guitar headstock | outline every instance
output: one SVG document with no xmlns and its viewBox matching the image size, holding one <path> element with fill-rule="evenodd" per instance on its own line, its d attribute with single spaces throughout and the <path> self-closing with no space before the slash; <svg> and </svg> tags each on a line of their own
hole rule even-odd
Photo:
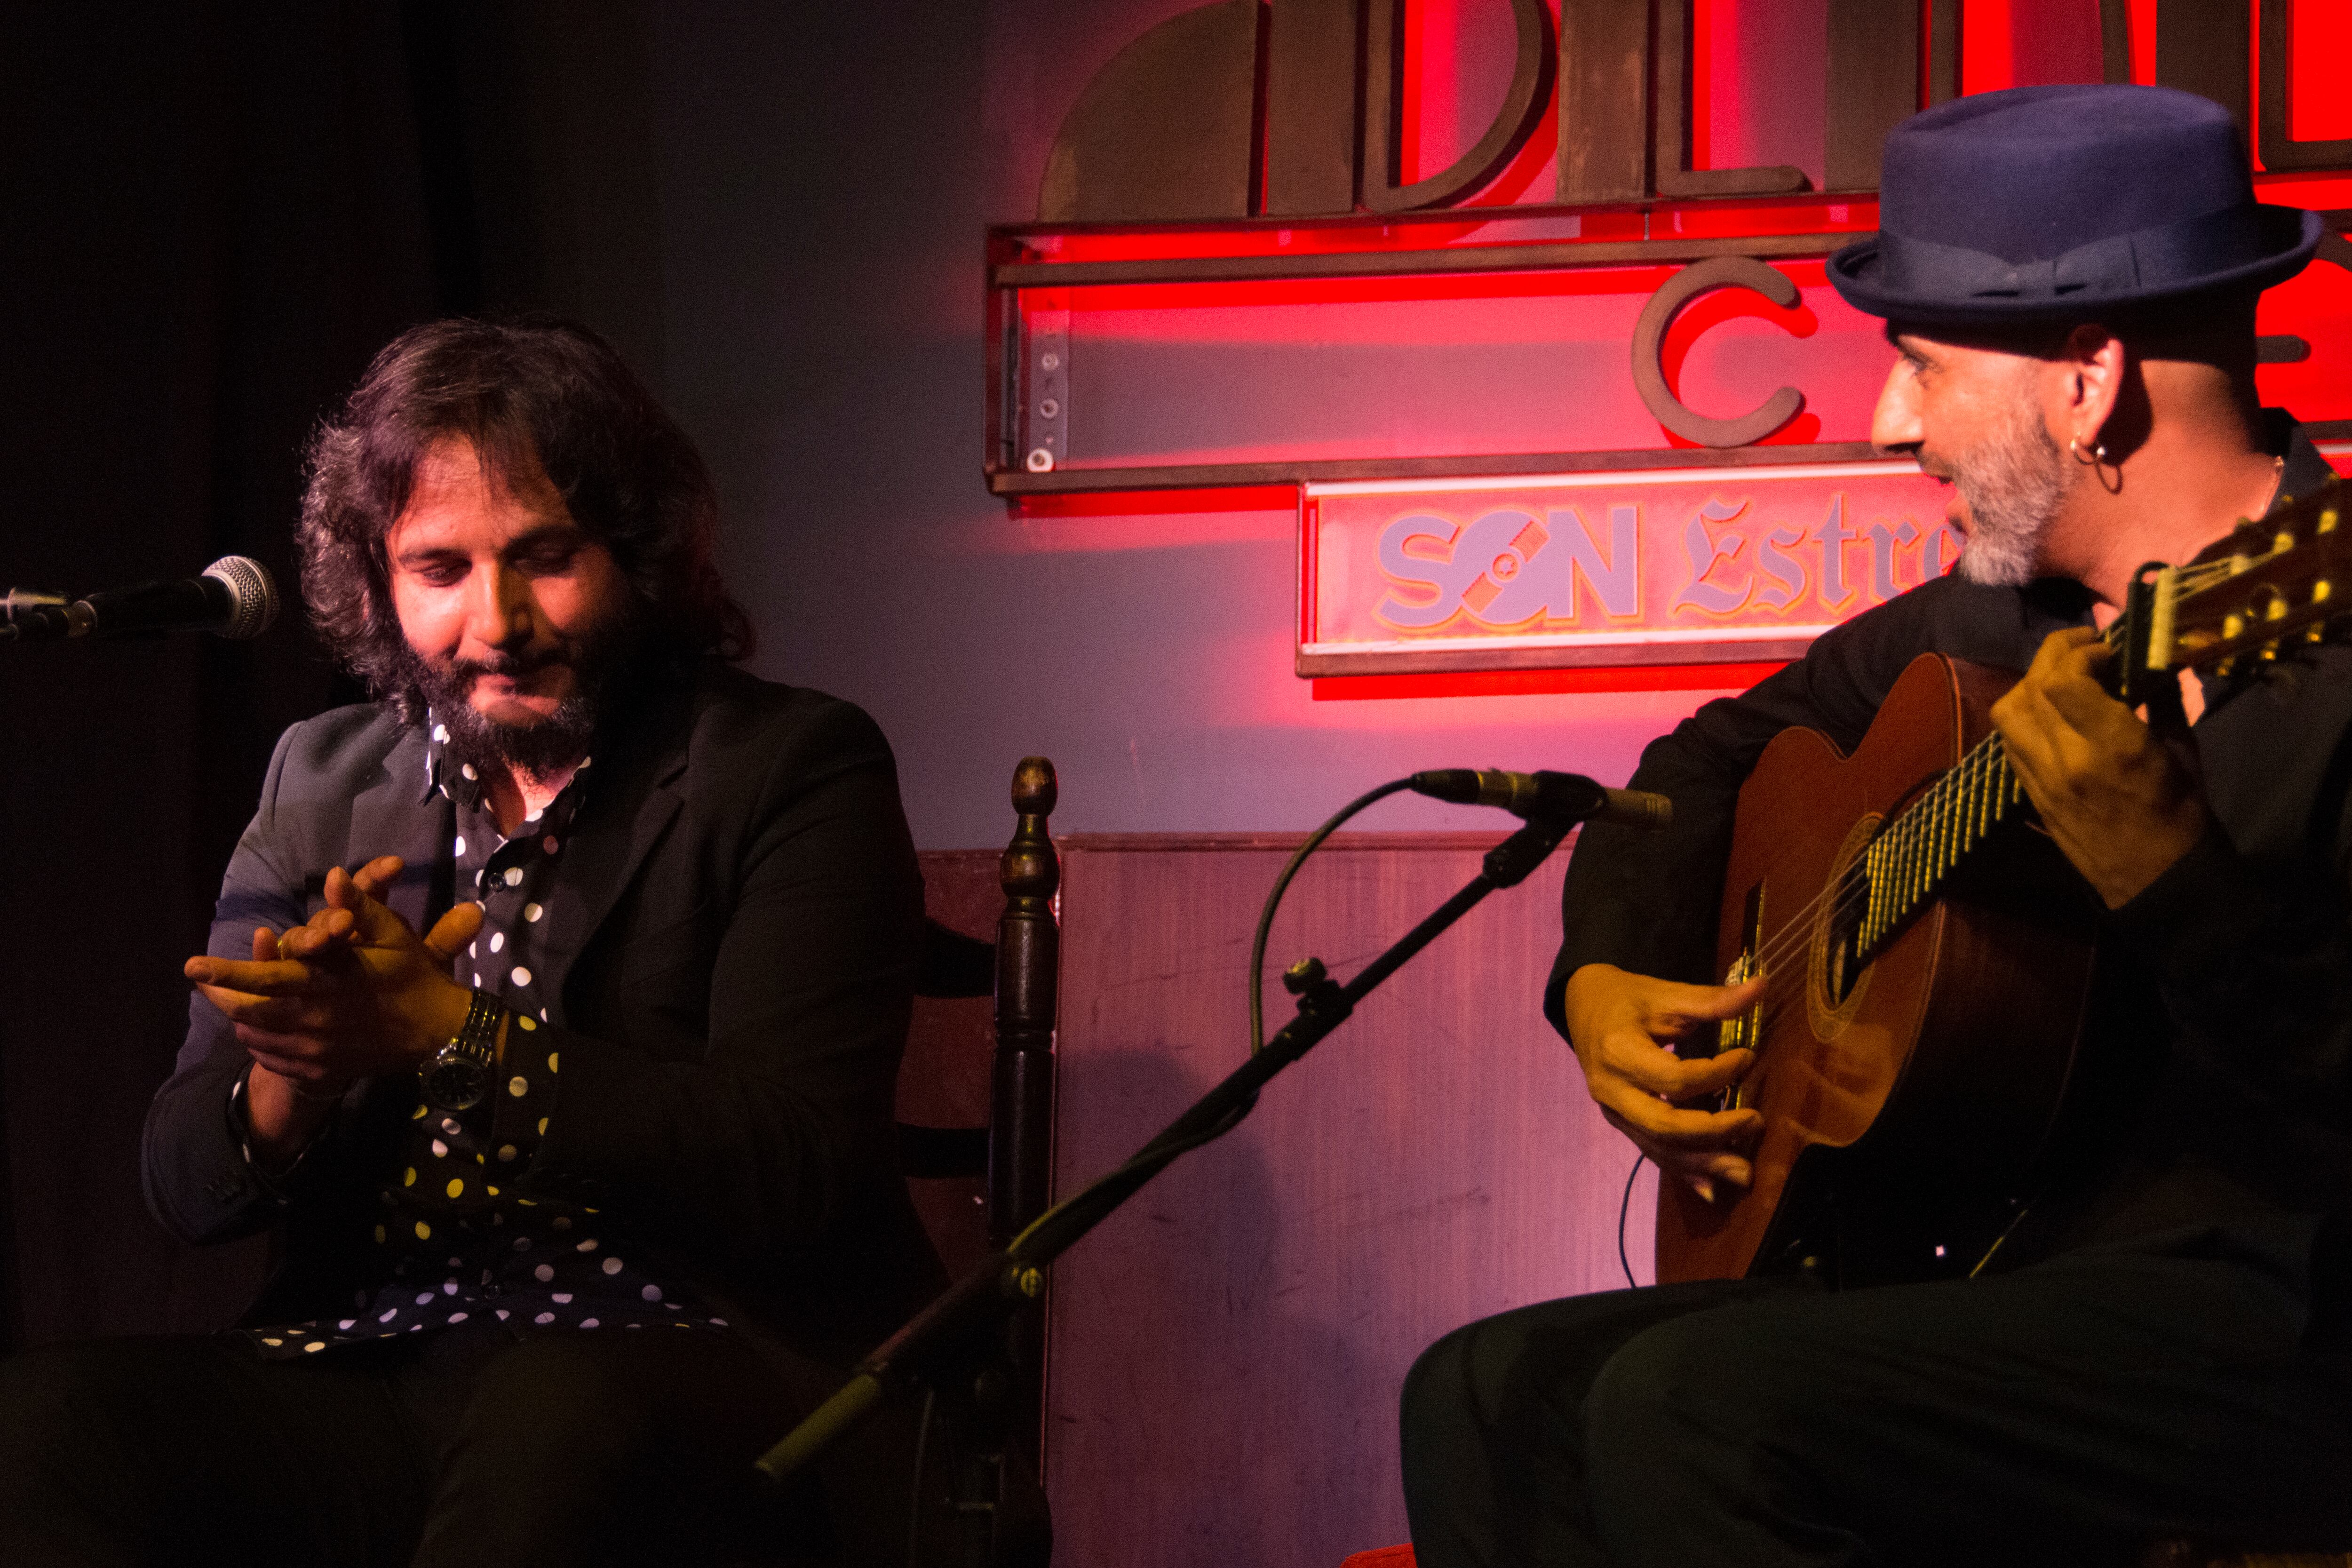
<svg viewBox="0 0 2352 1568">
<path fill-rule="evenodd" d="M 2305 497 L 2288 498 L 2261 520 L 2242 521 L 2231 533 L 2184 566 L 2161 572 L 2146 659 L 2148 669 L 2215 668 L 2226 674 L 2242 658 L 2268 658 L 2291 641 L 2322 641 L 2329 620 L 2352 610 L 2352 529 L 2342 525 L 2342 518 L 2352 513 L 2352 483 L 2333 478 Z"/>
</svg>

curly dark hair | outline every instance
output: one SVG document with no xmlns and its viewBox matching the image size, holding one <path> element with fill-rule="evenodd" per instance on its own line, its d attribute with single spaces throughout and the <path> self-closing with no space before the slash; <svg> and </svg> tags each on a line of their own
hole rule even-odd
<svg viewBox="0 0 2352 1568">
<path fill-rule="evenodd" d="M 655 651 L 678 658 L 747 658 L 755 644 L 748 616 L 727 594 L 715 562 L 718 508 L 715 489 L 697 448 L 606 342 L 582 325 L 538 316 L 508 322 L 454 318 L 411 329 L 379 352 L 340 412 L 320 425 L 309 447 L 307 486 L 297 531 L 303 590 L 310 619 L 331 651 L 410 723 L 424 714 L 390 592 L 385 538 L 408 501 L 419 459 L 439 439 L 467 437 L 499 475 L 540 467 L 583 530 L 608 549 L 635 593 L 641 624 Z"/>
</svg>

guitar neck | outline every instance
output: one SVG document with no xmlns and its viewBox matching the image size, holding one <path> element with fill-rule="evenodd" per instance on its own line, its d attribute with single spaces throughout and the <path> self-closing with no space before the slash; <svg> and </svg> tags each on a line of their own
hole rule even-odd
<svg viewBox="0 0 2352 1568">
<path fill-rule="evenodd" d="M 1970 853 L 2025 808 L 2025 791 L 2010 763 L 2000 734 L 1988 735 L 1907 808 L 1887 824 L 1865 852 L 1858 868 L 1869 889 L 1856 935 L 1856 953 L 1865 961 L 1917 910 L 1935 899 L 1950 875 Z M 2110 649 L 2122 655 L 2135 644 L 2128 610 L 2101 634 Z"/>
<path fill-rule="evenodd" d="M 2121 615 L 2102 634 L 2112 651 L 2116 693 L 2129 706 L 2168 700 L 2181 669 L 2208 670 L 2227 677 L 2250 661 L 2268 661 L 2290 642 L 2323 640 L 2344 604 L 2334 592 L 2335 580 L 2352 571 L 2352 530 L 2338 530 L 2339 502 L 2347 493 L 2347 481 L 2331 479 L 2308 498 L 2284 500 L 2261 521 L 2242 522 L 2230 537 L 2178 569 L 2154 562 L 2139 570 Z M 1855 957 L 1865 962 L 1940 891 L 1955 868 L 2005 823 L 2023 812 L 2023 790 L 1998 734 L 1989 736 L 1880 832 L 1849 875 L 1866 884 L 1851 891 L 1862 912 L 1854 935 Z"/>
<path fill-rule="evenodd" d="M 2021 812 L 2025 792 L 2009 762 L 2000 735 L 1988 736 L 1882 830 L 1861 858 L 1859 868 L 1867 887 L 1856 939 L 1857 956 L 1865 961 L 1915 913 L 1937 896 L 1953 870 L 2003 824 Z"/>
</svg>

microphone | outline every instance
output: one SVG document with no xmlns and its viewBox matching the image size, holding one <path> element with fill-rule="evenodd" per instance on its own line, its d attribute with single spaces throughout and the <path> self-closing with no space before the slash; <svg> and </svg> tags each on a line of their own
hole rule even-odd
<svg viewBox="0 0 2352 1568">
<path fill-rule="evenodd" d="M 279 604 L 274 581 L 261 563 L 233 554 L 218 560 L 196 578 L 143 584 L 97 593 L 67 603 L 58 595 L 11 591 L 5 597 L 6 623 L 0 634 L 28 641 L 110 637 L 181 630 L 205 630 L 234 640 L 256 637 L 274 622 Z"/>
<path fill-rule="evenodd" d="M 1568 825 L 1590 820 L 1652 830 L 1667 827 L 1673 816 L 1670 798 L 1653 793 L 1609 788 L 1581 775 L 1549 771 L 1528 773 L 1492 770 L 1445 769 L 1423 771 L 1412 775 L 1409 786 L 1415 792 L 1450 802 L 1499 806 L 1529 820 Z"/>
</svg>

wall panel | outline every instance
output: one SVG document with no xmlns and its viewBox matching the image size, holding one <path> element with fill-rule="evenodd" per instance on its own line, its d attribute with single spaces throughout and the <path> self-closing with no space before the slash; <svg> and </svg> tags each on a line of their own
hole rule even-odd
<svg viewBox="0 0 2352 1568">
<path fill-rule="evenodd" d="M 1493 895 L 1363 1005 L 1341 1029 L 1270 1086 L 1239 1131 L 1179 1162 L 1057 1264 L 1053 1288 L 1046 1466 L 1061 1568 L 1192 1568 L 1334 1564 L 1348 1552 L 1405 1539 L 1396 1453 L 1395 1403 L 1406 1369 L 1429 1341 L 1465 1321 L 1515 1305 L 1619 1284 L 1615 1223 L 1631 1151 L 1590 1106 L 1570 1052 L 1538 1015 L 1538 991 L 1556 943 L 1562 854 L 1520 888 Z M 1082 836 L 1064 840 L 1064 1022 L 1059 1043 L 1058 1194 L 1111 1168 L 1244 1056 L 1246 952 L 1260 901 L 1294 840 L 1230 835 L 1160 838 Z M 1474 874 L 1486 837 L 1369 834 L 1318 857 L 1295 885 L 1268 950 L 1270 969 L 1312 951 L 1343 979 Z M 1627 1239 L 1639 1275 L 1648 1278 L 1650 1181 L 1645 1171 Z M 1286 997 L 1269 983 L 1269 1030 L 1288 1016 Z"/>
</svg>

